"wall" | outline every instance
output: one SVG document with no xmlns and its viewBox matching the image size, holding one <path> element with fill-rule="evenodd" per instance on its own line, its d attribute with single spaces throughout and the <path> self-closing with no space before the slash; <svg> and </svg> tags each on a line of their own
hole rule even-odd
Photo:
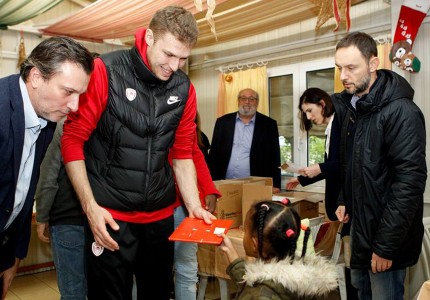
<svg viewBox="0 0 430 300">
<path fill-rule="evenodd" d="M 194 49 L 189 62 L 189 74 L 196 88 L 198 99 L 198 106 L 202 120 L 202 130 L 211 138 L 216 117 L 217 105 L 216 107 L 218 81 L 219 67 L 259 60 L 268 62 L 267 68 L 326 58 L 333 58 L 334 67 L 334 47 L 337 41 L 344 36 L 345 32 L 343 26 L 336 34 L 332 30 L 334 26 L 334 19 L 330 19 L 319 31 L 315 31 L 316 18 L 305 21 L 255 36 L 230 42 L 222 43 L 209 47 Z M 376 36 L 389 33 L 391 29 L 391 6 L 381 0 L 370 0 L 353 6 L 351 10 L 351 31 L 361 30 Z"/>
<path fill-rule="evenodd" d="M 38 45 L 47 36 L 43 36 L 35 29 L 39 26 L 45 26 L 56 22 L 83 8 L 71 1 L 63 1 L 52 9 L 36 17 L 21 24 L 9 27 L 8 30 L 0 30 L 0 78 L 14 73 L 18 73 L 19 69 L 17 67 L 19 45 L 22 31 L 24 39 L 26 54 L 27 56 L 34 47 Z M 83 45 L 88 48 L 90 52 L 104 53 L 118 49 L 125 48 L 120 46 L 112 44 L 105 44 L 86 42 L 82 42 Z"/>
<path fill-rule="evenodd" d="M 4 31 L 0 31 L 0 78 L 15 73 L 19 72 L 17 65 L 19 54 L 19 48 L 21 33 L 19 30 L 6 30 Z M 35 32 L 23 32 L 24 42 L 27 57 L 35 46 L 36 47 L 43 39 L 47 38 L 46 36 L 42 36 Z M 96 52 L 101 54 L 118 49 L 124 48 L 120 46 L 86 42 L 80 42 L 92 52 Z"/>
<path fill-rule="evenodd" d="M 421 60 L 421 68 L 420 72 L 415 74 L 405 73 L 394 67 L 393 70 L 397 70 L 399 74 L 403 75 L 407 79 L 408 79 L 415 91 L 414 102 L 416 102 L 424 114 L 426 122 L 426 135 L 427 145 L 430 141 L 430 105 L 429 101 L 430 89 L 430 58 L 428 54 L 429 50 L 430 34 L 430 16 L 428 11 L 427 17 L 423 21 L 413 45 L 413 53 Z M 404 0 L 392 0 L 392 20 L 393 30 L 397 23 L 401 5 Z M 424 196 L 426 204 L 424 208 L 424 212 L 425 216 L 430 216 L 430 195 L 429 184 L 430 180 L 427 180 L 426 190 Z M 427 169 L 430 170 L 430 148 L 428 145 L 426 149 L 427 165 Z"/>
<path fill-rule="evenodd" d="M 189 65 L 190 77 L 195 85 L 198 99 L 198 106 L 201 116 L 203 130 L 211 140 L 214 123 L 216 119 L 217 103 L 218 67 L 232 65 L 258 60 L 268 61 L 268 68 L 287 65 L 319 59 L 334 58 L 334 47 L 337 41 L 345 35 L 345 31 L 342 27 L 338 33 L 331 32 L 335 22 L 330 20 L 317 32 L 313 31 L 317 18 L 305 21 L 266 33 L 248 38 L 200 49 L 193 50 Z M 400 7 L 404 0 L 392 0 L 390 4 L 382 0 L 371 0 L 351 7 L 351 31 L 364 31 L 375 37 L 382 35 L 389 35 L 394 36 L 394 27 L 397 23 Z M 414 52 L 421 60 L 421 71 L 416 74 L 405 73 L 393 65 L 393 69 L 408 79 L 415 90 L 415 96 L 414 100 L 424 113 L 426 119 L 430 119 L 430 104 L 428 98 L 424 95 L 430 95 L 430 60 L 427 55 L 430 37 L 430 18 L 428 15 L 422 24 L 414 45 Z M 424 211 L 425 215 L 430 215 L 430 191 L 426 188 L 425 197 L 426 204 Z M 426 121 L 427 141 L 430 133 L 430 121 Z M 429 152 L 429 147 L 427 147 L 427 157 L 430 157 Z M 430 167 L 428 159 L 426 164 Z"/>
</svg>

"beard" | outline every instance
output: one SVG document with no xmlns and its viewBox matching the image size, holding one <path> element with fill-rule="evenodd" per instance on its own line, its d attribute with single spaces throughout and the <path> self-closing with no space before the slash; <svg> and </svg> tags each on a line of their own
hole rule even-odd
<svg viewBox="0 0 430 300">
<path fill-rule="evenodd" d="M 350 90 L 346 89 L 346 92 L 350 94 L 359 94 L 367 90 L 369 87 L 370 82 L 371 78 L 370 73 L 368 73 L 367 76 L 363 77 L 357 84 L 353 84 L 355 87 L 355 89 Z"/>
<path fill-rule="evenodd" d="M 249 108 L 245 106 L 240 106 L 238 110 L 239 110 L 239 115 L 244 116 L 251 116 L 255 115 L 256 111 L 256 107 L 254 106 L 249 106 Z"/>
</svg>

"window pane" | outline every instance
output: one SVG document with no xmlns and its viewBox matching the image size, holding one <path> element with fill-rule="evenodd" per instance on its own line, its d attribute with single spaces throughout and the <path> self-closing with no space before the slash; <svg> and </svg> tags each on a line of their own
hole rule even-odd
<svg viewBox="0 0 430 300">
<path fill-rule="evenodd" d="M 326 123 L 321 125 L 314 125 L 308 134 L 308 166 L 316 163 L 320 163 L 324 161 L 325 145 L 325 137 Z M 310 71 L 306 72 L 306 84 L 307 88 L 313 87 L 317 87 L 325 91 L 330 95 L 334 93 L 334 68 L 327 69 Z"/>
<path fill-rule="evenodd" d="M 277 121 L 279 133 L 281 156 L 281 163 L 294 160 L 293 153 L 294 146 L 293 107 L 293 75 L 282 75 L 284 76 L 270 77 L 269 80 L 269 88 L 270 110 L 270 116 Z"/>
</svg>

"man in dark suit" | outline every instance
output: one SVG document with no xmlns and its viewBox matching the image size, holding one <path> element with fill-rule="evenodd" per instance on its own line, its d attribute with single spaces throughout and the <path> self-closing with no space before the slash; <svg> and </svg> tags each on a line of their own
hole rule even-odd
<svg viewBox="0 0 430 300">
<path fill-rule="evenodd" d="M 16 273 L 20 261 L 26 256 L 30 238 L 31 224 L 35 189 L 39 174 L 39 168 L 41 161 L 52 138 L 56 123 L 70 112 L 78 109 L 79 94 L 86 91 L 90 76 L 93 69 L 93 60 L 90 52 L 80 44 L 69 38 L 59 37 L 52 37 L 41 42 L 31 53 L 21 66 L 20 74 L 12 75 L 0 79 L 0 223 L 0 283 L 1 299 L 5 298 L 9 287 Z"/>
<path fill-rule="evenodd" d="M 273 177 L 273 193 L 279 192 L 281 183 L 279 134 L 276 121 L 258 112 L 259 96 L 257 92 L 249 88 L 240 91 L 238 95 L 238 111 L 233 113 L 227 114 L 217 119 L 214 129 L 212 141 L 209 156 L 209 165 L 212 177 L 215 180 L 235 178 L 241 178 L 249 176 Z"/>
</svg>

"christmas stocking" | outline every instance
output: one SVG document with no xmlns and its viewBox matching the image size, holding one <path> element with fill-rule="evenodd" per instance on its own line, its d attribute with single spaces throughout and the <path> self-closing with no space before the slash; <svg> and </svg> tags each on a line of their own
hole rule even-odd
<svg viewBox="0 0 430 300">
<path fill-rule="evenodd" d="M 390 53 L 390 61 L 402 69 L 411 72 L 418 72 L 420 69 L 420 61 L 412 52 L 412 46 L 420 26 L 430 7 L 430 0 L 404 0 L 401 8 L 397 25 L 395 31 L 393 46 Z"/>
</svg>

